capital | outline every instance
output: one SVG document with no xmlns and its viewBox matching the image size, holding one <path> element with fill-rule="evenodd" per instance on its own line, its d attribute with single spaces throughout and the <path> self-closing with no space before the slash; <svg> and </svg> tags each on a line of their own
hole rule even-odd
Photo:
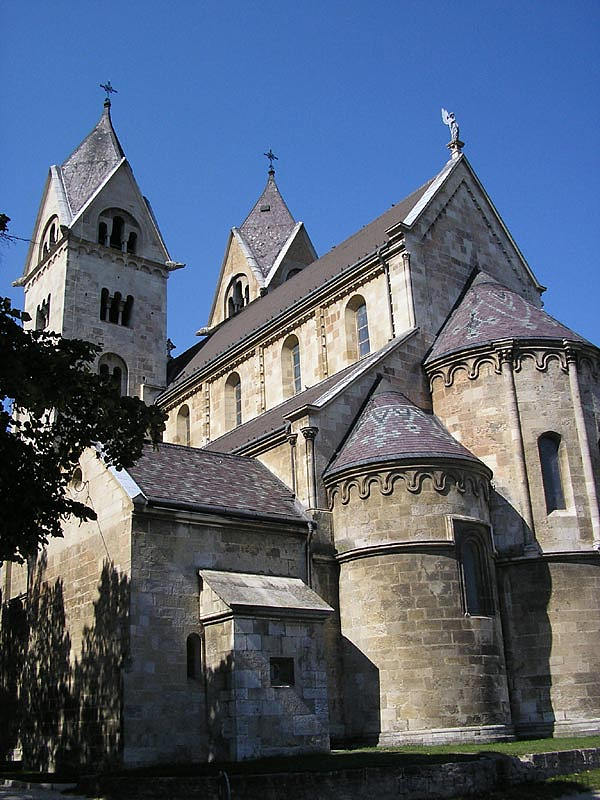
<svg viewBox="0 0 600 800">
<path fill-rule="evenodd" d="M 288 433 L 287 436 L 287 440 L 291 447 L 295 447 L 297 440 L 297 433 Z"/>
<path fill-rule="evenodd" d="M 308 426 L 301 429 L 301 431 L 305 439 L 310 441 L 314 440 L 318 432 L 318 427 L 314 426 Z"/>
</svg>

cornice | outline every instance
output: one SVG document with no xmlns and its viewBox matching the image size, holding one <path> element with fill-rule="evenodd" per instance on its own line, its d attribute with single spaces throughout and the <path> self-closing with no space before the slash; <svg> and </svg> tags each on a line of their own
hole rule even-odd
<svg viewBox="0 0 600 800">
<path fill-rule="evenodd" d="M 35 281 L 45 273 L 46 269 L 54 263 L 60 255 L 62 255 L 68 248 L 68 235 L 63 235 L 43 259 L 32 269 L 28 273 L 13 281 L 12 285 L 15 287 L 27 287 L 27 285 Z"/>
<path fill-rule="evenodd" d="M 503 362 L 510 362 L 515 373 L 520 373 L 526 360 L 532 361 L 538 371 L 545 372 L 553 361 L 557 362 L 562 372 L 568 373 L 569 362 L 573 360 L 587 363 L 594 374 L 600 371 L 600 353 L 596 347 L 588 343 L 564 339 L 559 340 L 537 339 L 532 338 L 526 340 L 508 339 L 500 340 L 473 348 L 447 354 L 423 366 L 429 378 L 430 390 L 434 389 L 434 382 L 438 379 L 442 380 L 445 387 L 452 387 L 456 373 L 461 371 L 465 372 L 469 380 L 475 380 L 479 378 L 482 366 L 486 364 L 491 366 L 495 374 L 501 375 Z"/>
<path fill-rule="evenodd" d="M 412 541 L 399 541 L 357 548 L 336 554 L 335 560 L 340 564 L 361 559 L 375 557 L 383 555 L 391 555 L 402 552 L 450 550 L 455 548 L 455 541 L 444 539 L 430 539 L 432 540 Z"/>
<path fill-rule="evenodd" d="M 401 481 L 405 489 L 412 494 L 420 493 L 426 480 L 430 481 L 434 490 L 439 493 L 445 492 L 450 485 L 454 484 L 461 495 L 468 491 L 477 497 L 483 497 L 487 502 L 489 498 L 491 473 L 485 465 L 463 459 L 446 459 L 433 457 L 425 463 L 410 463 L 394 465 L 379 465 L 355 467 L 336 475 L 324 479 L 327 492 L 328 510 L 333 511 L 337 496 L 342 505 L 347 505 L 352 498 L 352 489 L 356 490 L 359 499 L 364 500 L 370 497 L 372 486 L 376 487 L 382 496 L 390 496 L 395 490 L 396 484 Z"/>
<path fill-rule="evenodd" d="M 540 551 L 532 555 L 507 557 L 497 559 L 496 563 L 498 567 L 517 566 L 521 566 L 540 561 L 551 562 L 555 563 L 567 561 L 590 560 L 597 563 L 600 567 L 600 551 L 593 549 L 586 549 L 584 550 L 552 551 Z"/>
</svg>

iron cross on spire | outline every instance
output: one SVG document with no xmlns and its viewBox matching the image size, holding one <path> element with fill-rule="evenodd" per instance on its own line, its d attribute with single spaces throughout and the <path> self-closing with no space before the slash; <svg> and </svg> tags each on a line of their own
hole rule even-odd
<svg viewBox="0 0 600 800">
<path fill-rule="evenodd" d="M 273 162 L 274 160 L 278 160 L 278 157 L 272 152 L 272 148 L 270 148 L 268 152 L 263 154 L 270 160 L 269 174 L 274 174 L 275 171 L 273 166 Z"/>
<path fill-rule="evenodd" d="M 105 84 L 98 85 L 105 90 L 106 94 L 105 103 L 107 102 L 110 103 L 110 94 L 114 93 L 118 93 L 118 91 L 112 87 L 111 82 L 109 81 Z"/>
</svg>

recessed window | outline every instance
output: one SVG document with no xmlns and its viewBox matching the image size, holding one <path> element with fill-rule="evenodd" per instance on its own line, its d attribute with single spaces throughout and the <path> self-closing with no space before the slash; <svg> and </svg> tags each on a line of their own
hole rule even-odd
<svg viewBox="0 0 600 800">
<path fill-rule="evenodd" d="M 241 381 L 239 375 L 234 372 L 229 375 L 225 385 L 225 415 L 227 428 L 231 429 L 242 424 L 242 394 Z"/>
<path fill-rule="evenodd" d="M 187 668 L 187 678 L 193 680 L 200 680 L 202 676 L 202 644 L 200 636 L 196 633 L 192 633 L 187 637 L 186 644 Z"/>
<path fill-rule="evenodd" d="M 355 295 L 347 302 L 345 313 L 345 320 L 346 338 L 348 359 L 351 363 L 366 355 L 370 352 L 370 341 L 367 310 L 366 302 L 361 295 Z"/>
<path fill-rule="evenodd" d="M 295 334 L 292 334 L 285 339 L 282 349 L 281 360 L 282 373 L 283 393 L 284 397 L 290 397 L 302 391 L 301 361 L 299 340 Z"/>
<path fill-rule="evenodd" d="M 460 567 L 464 613 L 473 616 L 491 616 L 494 612 L 492 586 L 489 565 L 489 557 L 484 533 L 477 528 L 465 528 L 457 534 L 458 559 Z"/>
<path fill-rule="evenodd" d="M 270 659 L 270 682 L 272 687 L 289 687 L 295 685 L 294 666 L 294 662 L 293 658 L 274 657 Z"/>
<path fill-rule="evenodd" d="M 225 313 L 226 317 L 232 317 L 241 311 L 249 302 L 249 286 L 247 277 L 244 275 L 237 275 L 232 280 L 226 293 L 225 306 Z"/>
<path fill-rule="evenodd" d="M 47 223 L 40 241 L 39 254 L 39 260 L 42 260 L 53 248 L 57 242 L 59 237 L 59 224 L 58 217 L 54 214 Z"/>
<path fill-rule="evenodd" d="M 179 409 L 177 415 L 177 440 L 179 444 L 190 445 L 190 413 L 188 405 L 184 404 Z"/>
<path fill-rule="evenodd" d="M 554 432 L 546 432 L 538 438 L 538 447 L 547 512 L 548 514 L 555 510 L 566 509 L 561 466 L 561 436 Z"/>
<path fill-rule="evenodd" d="M 35 330 L 42 330 L 49 326 L 50 310 L 50 305 L 51 295 L 50 295 L 38 305 L 36 311 L 36 315 Z"/>
<path fill-rule="evenodd" d="M 123 236 L 124 222 L 123 218 L 119 216 L 114 216 L 112 223 L 112 228 L 109 243 L 110 247 L 118 250 L 122 250 Z"/>
<path fill-rule="evenodd" d="M 134 298 L 129 294 L 125 300 L 118 291 L 111 296 L 107 288 L 103 288 L 101 292 L 100 315 L 100 320 L 127 327 L 131 327 L 132 321 Z"/>
<path fill-rule="evenodd" d="M 98 371 L 101 377 L 112 380 L 119 391 L 121 395 L 126 395 L 128 391 L 128 371 L 125 361 L 117 355 L 113 353 L 105 353 L 100 357 L 98 365 Z"/>
</svg>

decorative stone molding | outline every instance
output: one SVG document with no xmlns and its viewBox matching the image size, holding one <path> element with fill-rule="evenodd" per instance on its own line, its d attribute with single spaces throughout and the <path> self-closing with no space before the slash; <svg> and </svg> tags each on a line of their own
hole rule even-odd
<svg viewBox="0 0 600 800">
<path fill-rule="evenodd" d="M 371 471 L 362 474 L 341 476 L 327 486 L 328 509 L 332 511 L 337 497 L 344 506 L 351 500 L 351 489 L 355 489 L 359 499 L 364 500 L 370 496 L 372 487 L 377 488 L 382 496 L 389 496 L 394 492 L 396 484 L 401 481 L 405 489 L 412 494 L 420 493 L 426 480 L 430 480 L 434 490 L 441 494 L 454 485 L 461 494 L 469 491 L 474 495 L 489 500 L 489 479 L 481 474 L 475 474 L 464 468 L 456 468 L 445 466 L 436 468 L 432 465 L 409 465 Z"/>
<path fill-rule="evenodd" d="M 518 340 L 505 340 L 478 347 L 475 352 L 464 351 L 443 356 L 425 367 L 429 378 L 430 390 L 433 390 L 435 381 L 440 379 L 445 387 L 451 387 L 458 372 L 464 371 L 470 381 L 479 378 L 482 366 L 488 363 L 493 369 L 495 374 L 502 375 L 502 363 L 512 363 L 513 370 L 517 373 L 521 371 L 525 361 L 530 360 L 538 371 L 546 372 L 552 362 L 557 362 L 562 372 L 568 373 L 570 362 L 585 362 L 593 373 L 597 373 L 600 366 L 600 359 L 595 349 L 583 343 L 571 342 L 566 340 L 554 341 L 543 340 L 522 342 Z"/>
<path fill-rule="evenodd" d="M 256 350 L 254 348 L 245 352 L 226 364 L 220 369 L 211 375 L 211 382 L 213 382 L 224 375 L 233 371 L 241 364 L 251 359 L 256 354 Z"/>
</svg>

